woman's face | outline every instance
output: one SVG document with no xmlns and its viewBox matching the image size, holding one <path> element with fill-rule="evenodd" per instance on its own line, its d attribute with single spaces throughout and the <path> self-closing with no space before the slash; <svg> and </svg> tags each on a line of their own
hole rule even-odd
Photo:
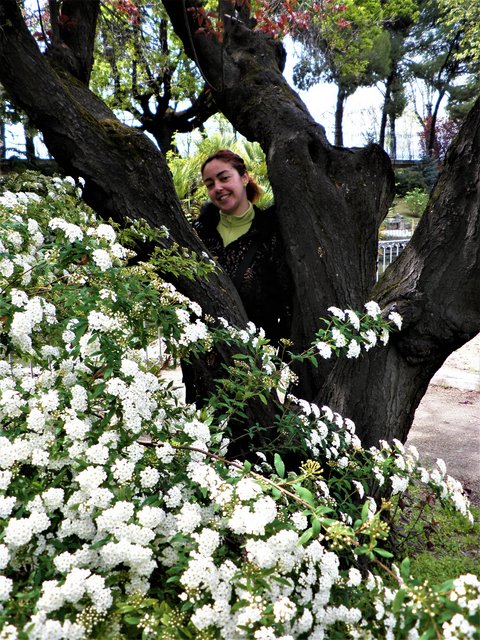
<svg viewBox="0 0 480 640">
<path fill-rule="evenodd" d="M 208 195 L 213 204 L 219 208 L 224 213 L 235 216 L 240 216 L 244 214 L 248 208 L 249 204 L 246 193 L 246 188 L 249 178 L 246 172 L 242 177 L 235 168 L 227 162 L 218 159 L 214 159 L 205 166 L 203 171 L 202 178 L 207 189 Z"/>
</svg>

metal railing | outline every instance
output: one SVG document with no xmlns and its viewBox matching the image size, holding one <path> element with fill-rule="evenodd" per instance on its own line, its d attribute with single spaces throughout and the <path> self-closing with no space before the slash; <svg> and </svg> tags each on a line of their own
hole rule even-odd
<svg viewBox="0 0 480 640">
<path fill-rule="evenodd" d="M 377 278 L 378 279 L 388 266 L 396 259 L 406 246 L 410 240 L 410 237 L 396 240 L 383 240 L 379 241 L 378 246 Z"/>
</svg>

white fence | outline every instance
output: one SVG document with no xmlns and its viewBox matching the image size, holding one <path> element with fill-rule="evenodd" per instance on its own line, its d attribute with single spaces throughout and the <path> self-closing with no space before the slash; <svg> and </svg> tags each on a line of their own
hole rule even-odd
<svg viewBox="0 0 480 640">
<path fill-rule="evenodd" d="M 410 241 L 410 237 L 406 238 L 404 237 L 397 240 L 383 240 L 379 241 L 378 246 L 377 279 L 385 270 L 399 255 L 408 243 Z M 404 231 L 402 235 L 406 235 Z"/>
</svg>

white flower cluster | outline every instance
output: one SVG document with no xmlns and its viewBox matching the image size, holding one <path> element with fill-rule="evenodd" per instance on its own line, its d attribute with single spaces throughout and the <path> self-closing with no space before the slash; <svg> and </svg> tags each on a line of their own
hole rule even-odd
<svg viewBox="0 0 480 640">
<path fill-rule="evenodd" d="M 115 267 L 126 254 L 111 226 L 97 223 L 82 208 L 69 216 L 62 194 L 77 189 L 73 180 L 57 178 L 49 186 L 50 224 L 34 196 L 8 193 L 1 196 L 0 275 L 7 320 L 3 325 L 0 366 L 0 520 L 0 574 L 1 640 L 25 637 L 35 640 L 82 640 L 87 637 L 127 636 L 121 612 L 131 612 L 138 629 L 153 629 L 151 636 L 203 633 L 227 640 L 321 640 L 333 633 L 356 638 L 381 637 L 408 636 L 403 609 L 393 612 L 395 592 L 384 585 L 379 575 L 362 575 L 355 565 L 352 543 L 345 551 L 331 543 L 335 531 L 351 534 L 360 508 L 345 498 L 340 504 L 341 478 L 348 478 L 348 493 L 355 491 L 368 506 L 365 527 L 379 518 L 375 501 L 366 495 L 372 475 L 392 493 L 404 491 L 408 478 L 419 477 L 466 514 L 469 506 L 459 484 L 449 477 L 441 460 L 429 472 L 419 465 L 418 453 L 396 442 L 363 452 L 351 422 L 328 408 L 288 396 L 284 406 L 296 430 L 296 437 L 313 460 L 322 458 L 335 470 L 338 479 L 327 481 L 319 472 L 309 477 L 307 490 L 300 475 L 288 475 L 280 484 L 277 474 L 261 476 L 238 463 L 225 464 L 218 454 L 223 435 L 214 411 L 181 404 L 159 375 L 159 366 L 145 355 L 145 328 L 150 324 L 173 334 L 181 327 L 180 345 L 186 350 L 210 339 L 210 331 L 200 319 L 202 310 L 157 278 L 145 299 L 158 295 L 159 305 L 131 306 L 142 323 L 127 322 L 113 310 L 130 302 Z M 479 584 L 475 577 L 465 576 L 457 580 L 448 596 L 457 613 L 442 623 L 444 637 L 469 636 L 478 607 Z M 259 355 L 263 373 L 271 378 L 275 361 L 271 352 L 261 352 L 263 333 L 250 324 L 242 331 L 224 325 L 223 330 Z M 361 332 L 363 320 L 352 311 L 332 310 L 333 315 Z M 334 346 L 356 351 L 341 330 L 331 333 Z M 74 264 L 55 266 L 59 255 L 67 256 L 75 255 Z M 376 323 L 380 311 L 370 302 L 366 312 Z M 370 465 L 357 463 L 359 450 Z M 373 614 L 363 604 L 366 590 Z M 15 287 L 8 279 L 15 274 Z"/>
<path fill-rule="evenodd" d="M 34 330 L 39 331 L 43 321 L 52 324 L 56 324 L 56 309 L 52 304 L 37 296 L 29 299 L 24 298 L 17 290 L 15 293 L 15 301 L 22 303 L 23 310 L 14 312 L 9 332 L 12 343 L 27 353 L 32 351 L 32 334 Z"/>
<path fill-rule="evenodd" d="M 200 341 L 208 339 L 208 326 L 198 318 L 193 323 L 190 318 L 190 312 L 183 309 L 177 309 L 176 314 L 181 332 L 181 336 L 178 340 L 178 344 L 184 347 L 186 347 Z"/>
<path fill-rule="evenodd" d="M 316 341 L 315 346 L 319 356 L 324 359 L 329 359 L 335 350 L 340 350 L 346 348 L 344 352 L 347 358 L 359 358 L 363 346 L 365 352 L 376 346 L 379 340 L 383 344 L 387 344 L 389 337 L 388 323 L 381 320 L 381 310 L 377 302 L 371 301 L 365 304 L 366 314 L 361 317 L 354 311 L 350 309 L 343 310 L 334 306 L 327 308 L 332 316 L 334 326 L 325 330 L 320 330 L 317 335 L 323 339 Z M 401 316 L 395 312 L 390 312 L 389 319 L 399 330 L 401 327 Z"/>
</svg>

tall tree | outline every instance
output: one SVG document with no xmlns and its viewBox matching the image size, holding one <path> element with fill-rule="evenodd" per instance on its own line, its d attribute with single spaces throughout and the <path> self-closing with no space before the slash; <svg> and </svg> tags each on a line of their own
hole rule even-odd
<svg viewBox="0 0 480 640">
<path fill-rule="evenodd" d="M 174 136 L 176 132 L 187 133 L 202 125 L 217 110 L 208 87 L 204 82 L 200 73 L 184 53 L 181 44 L 174 34 L 169 21 L 161 4 L 138 0 L 129 0 L 122 3 L 105 2 L 99 15 L 99 36 L 96 42 L 96 54 L 91 86 L 96 93 L 105 97 L 105 101 L 112 109 L 131 114 L 139 123 L 141 129 L 152 134 L 162 151 L 166 152 L 174 147 Z"/>
<path fill-rule="evenodd" d="M 424 95 L 423 111 L 415 106 L 416 115 L 423 129 L 428 131 L 426 142 L 427 155 L 435 158 L 436 136 L 436 127 L 441 105 L 452 93 L 458 95 L 458 88 L 462 83 L 468 85 L 473 77 L 478 75 L 480 59 L 474 46 L 476 30 L 469 25 L 475 21 L 477 9 L 473 9 L 466 13 L 464 20 L 448 19 L 447 7 L 455 5 L 445 0 L 425 0 L 419 4 L 421 8 L 419 20 L 411 32 L 411 52 L 408 66 L 412 78 Z M 475 8 L 477 3 L 470 3 Z M 452 15 L 458 15 L 455 10 Z"/>
<path fill-rule="evenodd" d="M 309 0 L 284 0 L 268 4 L 267 19 L 260 23 L 266 29 L 287 31 L 297 41 L 301 43 L 300 59 L 294 70 L 294 82 L 300 89 L 307 89 L 321 81 L 333 83 L 337 86 L 334 141 L 336 145 L 343 145 L 343 118 L 346 101 L 361 86 L 373 86 L 385 78 L 385 96 L 379 143 L 384 146 L 386 123 L 389 117 L 392 132 L 394 128 L 395 117 L 401 113 L 401 85 L 399 81 L 399 62 L 402 52 L 399 36 L 406 33 L 416 14 L 416 3 L 412 0 L 400 3 L 396 0 L 352 0 L 339 4 L 313 2 Z M 271 17 L 276 19 L 272 24 Z"/>
<path fill-rule="evenodd" d="M 416 408 L 431 378 L 447 356 L 477 333 L 480 327 L 480 210 L 477 186 L 480 174 L 480 99 L 476 102 L 446 159 L 445 168 L 410 245 L 375 286 L 378 228 L 387 211 L 393 193 L 393 174 L 388 156 L 376 145 L 351 150 L 331 147 L 321 126 L 312 119 L 303 103 L 282 77 L 284 54 L 281 44 L 253 27 L 245 2 L 224 0 L 218 4 L 223 19 L 221 27 L 210 28 L 202 1 L 196 0 L 162 0 L 165 8 L 186 53 L 200 66 L 217 105 L 237 130 L 249 139 L 258 141 L 265 151 L 282 234 L 296 289 L 292 337 L 298 349 L 310 341 L 329 306 L 360 308 L 372 297 L 387 311 L 394 309 L 404 316 L 403 328 L 384 349 L 371 349 L 356 360 L 339 361 L 300 371 L 299 395 L 327 403 L 355 421 L 364 444 L 376 443 L 379 438 L 406 438 Z M 51 153 L 69 174 L 86 178 L 84 198 L 101 214 L 124 222 L 127 215 L 143 218 L 153 225 L 165 224 L 170 230 L 170 239 L 195 252 L 203 249 L 182 214 L 163 155 L 144 135 L 121 124 L 101 101 L 91 93 L 72 65 L 67 69 L 56 59 L 46 58 L 30 35 L 15 0 L 2 0 L 0 7 L 0 81 L 41 130 Z M 178 286 L 212 315 L 221 315 L 240 325 L 247 319 L 232 283 L 220 272 L 207 281 L 179 280 Z M 68 52 L 70 58 L 86 57 L 73 41 Z M 78 20 L 86 3 L 77 0 Z M 257 420 L 268 421 L 268 409 Z"/>
</svg>

